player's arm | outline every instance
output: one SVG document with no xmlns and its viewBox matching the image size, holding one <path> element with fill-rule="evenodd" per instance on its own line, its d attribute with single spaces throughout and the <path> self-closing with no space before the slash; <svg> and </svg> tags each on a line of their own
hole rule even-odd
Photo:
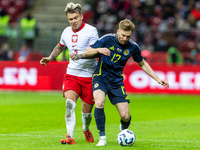
<svg viewBox="0 0 200 150">
<path fill-rule="evenodd" d="M 157 84 L 160 84 L 167 87 L 168 88 L 169 87 L 169 83 L 164 80 L 160 79 L 155 73 L 148 63 L 143 59 L 142 61 L 137 64 L 142 68 L 142 70 L 155 80 L 159 83 Z"/>
<path fill-rule="evenodd" d="M 40 64 L 44 65 L 44 66 L 51 61 L 57 57 L 57 56 L 66 48 L 61 46 L 60 47 L 59 42 L 55 47 L 50 55 L 51 56 L 46 57 L 42 57 L 41 61 L 40 59 Z"/>
<path fill-rule="evenodd" d="M 85 54 L 78 54 L 70 53 L 69 55 L 72 60 L 85 59 L 90 59 L 99 57 L 100 54 L 104 54 L 105 55 L 110 56 L 110 50 L 106 48 L 96 48 L 88 47 L 84 53 Z"/>
</svg>

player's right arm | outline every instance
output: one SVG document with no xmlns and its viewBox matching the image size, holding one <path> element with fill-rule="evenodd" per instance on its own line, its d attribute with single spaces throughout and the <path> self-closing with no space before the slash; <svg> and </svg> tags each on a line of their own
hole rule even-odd
<svg viewBox="0 0 200 150">
<path fill-rule="evenodd" d="M 103 54 L 107 56 L 110 56 L 110 50 L 106 48 L 96 48 L 88 47 L 84 53 L 85 54 L 75 54 L 73 53 L 69 54 L 69 55 L 72 60 L 85 59 L 97 58 L 99 55 L 99 54 Z"/>
<path fill-rule="evenodd" d="M 45 66 L 45 65 L 57 57 L 65 48 L 65 47 L 60 46 L 59 42 L 55 47 L 50 55 L 51 56 L 46 57 L 42 57 L 41 61 L 40 59 L 40 64 Z"/>
<path fill-rule="evenodd" d="M 103 54 L 107 56 L 110 56 L 110 50 L 107 48 L 96 48 L 88 47 L 84 53 L 85 56 L 87 57 L 91 57 L 99 54 Z"/>
<path fill-rule="evenodd" d="M 142 69 L 142 70 L 155 80 L 159 83 L 157 84 L 160 84 L 166 87 L 167 88 L 169 88 L 169 83 L 168 82 L 164 80 L 159 78 L 147 62 L 143 59 L 140 63 L 139 61 L 138 64 Z"/>
</svg>

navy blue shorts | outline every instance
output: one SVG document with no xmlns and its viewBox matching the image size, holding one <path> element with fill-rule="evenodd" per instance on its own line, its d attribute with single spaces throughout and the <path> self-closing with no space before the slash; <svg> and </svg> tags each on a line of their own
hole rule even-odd
<svg viewBox="0 0 200 150">
<path fill-rule="evenodd" d="M 105 83 L 107 82 L 99 77 L 95 76 L 93 78 L 93 92 L 98 89 L 100 89 L 106 93 L 104 94 L 108 94 L 109 99 L 114 106 L 117 103 L 128 102 L 128 103 L 130 102 L 124 87 L 124 83 L 122 81 L 121 84 L 117 83 L 120 85 L 114 86 L 112 84 L 112 86 L 107 83 Z"/>
</svg>

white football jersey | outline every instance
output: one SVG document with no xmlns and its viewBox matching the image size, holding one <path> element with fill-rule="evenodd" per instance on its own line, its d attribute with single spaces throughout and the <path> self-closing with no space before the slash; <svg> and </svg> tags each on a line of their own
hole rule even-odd
<svg viewBox="0 0 200 150">
<path fill-rule="evenodd" d="M 83 22 L 79 30 L 74 32 L 71 26 L 65 28 L 61 36 L 60 43 L 59 41 L 60 46 L 67 46 L 68 50 L 69 48 L 69 53 L 83 54 L 88 47 L 95 43 L 98 39 L 98 33 L 96 28 L 90 25 Z M 97 61 L 96 59 L 81 59 L 73 61 L 70 58 L 66 73 L 72 75 L 82 77 L 92 77 L 94 70 L 96 69 Z"/>
</svg>

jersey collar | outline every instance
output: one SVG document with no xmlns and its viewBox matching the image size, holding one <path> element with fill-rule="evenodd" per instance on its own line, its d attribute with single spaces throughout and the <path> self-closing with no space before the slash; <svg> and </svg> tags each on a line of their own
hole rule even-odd
<svg viewBox="0 0 200 150">
<path fill-rule="evenodd" d="M 82 24 L 78 30 L 76 31 L 73 30 L 73 27 L 72 30 L 74 33 L 75 33 L 83 29 L 85 25 L 85 23 L 83 21 Z"/>
</svg>

